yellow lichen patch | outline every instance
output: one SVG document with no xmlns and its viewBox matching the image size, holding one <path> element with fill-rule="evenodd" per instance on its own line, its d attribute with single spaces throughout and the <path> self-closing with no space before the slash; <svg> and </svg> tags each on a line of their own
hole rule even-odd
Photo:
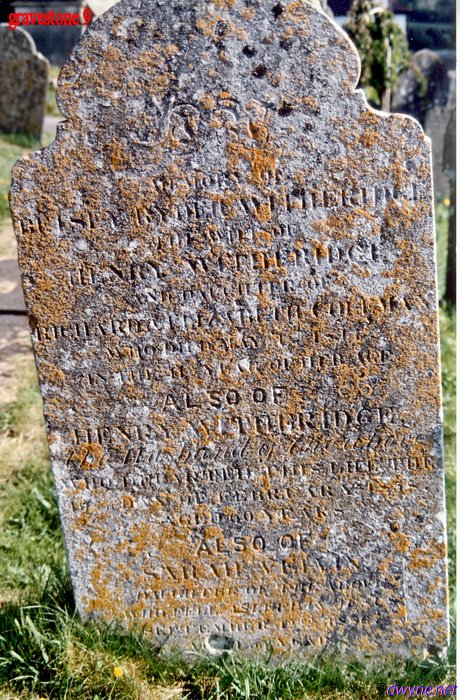
<svg viewBox="0 0 460 700">
<path fill-rule="evenodd" d="M 316 256 L 321 257 L 328 257 L 328 250 L 327 243 L 319 240 L 315 238 L 312 238 L 310 244 L 314 251 Z M 314 226 L 319 222 L 315 222 Z"/>
<path fill-rule="evenodd" d="M 385 142 L 385 138 L 379 129 L 369 129 L 371 128 L 365 130 L 361 136 L 361 141 L 363 145 L 367 148 L 380 145 Z"/>
<path fill-rule="evenodd" d="M 263 245 L 266 244 L 270 245 L 273 241 L 273 235 L 269 232 L 264 230 L 260 230 L 256 232 L 256 240 L 259 244 Z"/>
<path fill-rule="evenodd" d="M 262 122 L 253 122 L 249 124 L 248 129 L 250 136 L 254 139 L 258 141 L 264 142 L 268 140 L 269 133 L 266 125 Z"/>
<path fill-rule="evenodd" d="M 208 94 L 204 95 L 200 98 L 200 103 L 204 110 L 211 110 L 215 108 L 216 106 L 216 101 L 212 95 Z"/>
<path fill-rule="evenodd" d="M 168 61 L 171 57 L 171 51 L 159 44 L 147 51 L 143 51 L 136 57 L 132 59 L 132 66 L 133 72 L 137 71 L 141 74 L 145 74 L 146 70 L 150 77 L 148 84 L 139 84 L 131 83 L 133 91 L 137 89 L 141 95 L 143 89 L 154 95 L 160 99 L 164 97 L 168 86 L 175 76 L 168 68 Z"/>
<path fill-rule="evenodd" d="M 325 223 L 323 232 L 332 235 L 336 238 L 348 237 L 355 238 L 357 231 L 366 226 L 367 222 L 374 224 L 371 228 L 371 234 L 375 234 L 378 229 L 376 222 L 375 216 L 361 206 L 357 206 L 352 211 L 348 213 L 329 216 Z"/>
<path fill-rule="evenodd" d="M 406 478 L 403 476 L 398 476 L 386 481 L 384 481 L 375 477 L 369 481 L 368 488 L 370 492 L 382 495 L 391 498 L 396 494 L 402 494 L 409 493 L 411 489 L 407 482 Z"/>
<path fill-rule="evenodd" d="M 223 122 L 217 118 L 212 118 L 208 123 L 209 127 L 215 129 L 221 129 L 223 126 Z"/>
<path fill-rule="evenodd" d="M 170 56 L 176 55 L 180 50 L 178 46 L 174 44 L 170 44 L 165 47 L 165 52 Z"/>
<path fill-rule="evenodd" d="M 83 444 L 73 450 L 68 463 L 76 464 L 80 468 L 86 470 L 96 470 L 102 468 L 105 462 L 103 449 L 100 444 L 94 443 L 86 443 L 88 444 Z"/>
<path fill-rule="evenodd" d="M 138 387 L 131 381 L 127 381 L 122 387 L 120 391 L 118 392 L 117 396 L 120 401 L 124 397 L 141 400 L 145 397 L 145 393 L 142 389 Z"/>
<path fill-rule="evenodd" d="M 370 110 L 366 110 L 361 113 L 359 118 L 359 122 L 367 126 L 374 126 L 381 125 L 381 118 L 374 112 Z"/>
<path fill-rule="evenodd" d="M 361 277 L 366 278 L 371 277 L 372 274 L 370 270 L 356 264 L 352 266 L 351 271 L 354 274 Z"/>
<path fill-rule="evenodd" d="M 349 367 L 344 364 L 333 370 L 333 377 L 337 386 L 337 391 L 340 397 L 345 399 L 351 403 L 358 400 L 362 397 L 369 397 L 375 392 L 370 381 L 369 372 L 362 368 Z"/>
<path fill-rule="evenodd" d="M 211 0 L 211 4 L 215 5 L 218 9 L 228 9 L 233 8 L 236 4 L 236 0 Z"/>
<path fill-rule="evenodd" d="M 251 8 L 247 7 L 248 8 L 244 8 L 240 9 L 240 14 L 243 18 L 244 19 L 250 21 L 250 20 L 254 20 L 257 14 L 255 8 Z"/>
<path fill-rule="evenodd" d="M 392 532 L 388 534 L 388 536 L 393 545 L 395 549 L 398 553 L 403 553 L 409 550 L 410 542 L 410 538 L 406 534 L 399 532 Z"/>
<path fill-rule="evenodd" d="M 238 143 L 230 143 L 227 147 L 229 156 L 228 161 L 228 166 L 230 170 L 237 170 L 239 161 L 244 159 L 251 165 L 252 181 L 257 185 L 262 185 L 266 184 L 267 180 L 273 180 L 276 174 L 277 160 L 281 152 L 278 148 L 274 149 L 267 145 L 266 147 L 245 147 Z"/>
<path fill-rule="evenodd" d="M 40 364 L 40 373 L 44 380 L 49 382 L 53 384 L 62 384 L 65 379 L 65 374 L 58 368 L 50 364 L 45 362 Z"/>
<path fill-rule="evenodd" d="M 442 586 L 442 581 L 440 577 L 436 577 L 436 579 L 428 582 L 427 591 L 428 593 L 432 593 Z"/>
<path fill-rule="evenodd" d="M 223 17 L 217 14 L 209 14 L 197 21 L 196 28 L 202 33 L 216 43 L 222 41 L 223 34 L 227 38 L 234 36 L 243 41 L 246 36 L 245 30 L 227 17 Z M 222 30 L 219 33 L 217 30 L 218 24 Z"/>
<path fill-rule="evenodd" d="M 104 541 L 104 537 L 102 533 L 100 532 L 92 532 L 91 537 L 91 542 L 92 544 L 99 543 Z M 84 523 L 87 524 L 87 522 Z"/>
<path fill-rule="evenodd" d="M 423 215 L 423 212 L 418 205 L 414 205 L 404 200 L 401 201 L 393 200 L 387 207 L 385 211 L 385 218 L 387 225 L 393 228 L 400 227 L 404 229 L 409 228 L 413 222 Z"/>
<path fill-rule="evenodd" d="M 114 142 L 109 145 L 110 159 L 111 166 L 114 171 L 122 170 L 130 167 L 130 158 L 129 154 L 124 151 L 121 146 L 119 142 Z"/>
<path fill-rule="evenodd" d="M 395 632 L 392 636 L 391 640 L 393 644 L 398 645 L 403 645 L 405 641 L 404 635 L 403 634 L 399 632 Z"/>
<path fill-rule="evenodd" d="M 411 569 L 429 568 L 435 566 L 438 561 L 447 557 L 447 549 L 445 543 L 434 543 L 431 549 L 425 549 L 419 548 L 412 551 L 409 565 Z"/>
</svg>

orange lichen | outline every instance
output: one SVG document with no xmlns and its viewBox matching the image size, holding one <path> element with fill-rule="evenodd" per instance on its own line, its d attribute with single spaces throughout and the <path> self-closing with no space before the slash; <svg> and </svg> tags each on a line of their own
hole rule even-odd
<svg viewBox="0 0 460 700">
<path fill-rule="evenodd" d="M 101 445 L 94 443 L 86 443 L 73 450 L 69 460 L 69 462 L 77 464 L 79 468 L 86 470 L 96 470 L 102 468 L 105 462 L 104 453 Z"/>
<path fill-rule="evenodd" d="M 16 172 L 27 189 L 13 196 L 14 205 L 27 214 L 27 227 L 17 227 L 22 265 L 30 265 L 27 291 L 41 381 L 46 383 L 45 407 L 54 453 L 67 467 L 73 483 L 66 518 L 75 569 L 85 573 L 83 611 L 127 625 L 141 621 L 155 635 L 163 625 L 186 647 L 200 617 L 206 640 L 218 618 L 237 641 L 250 640 L 252 651 L 269 639 L 276 652 L 320 650 L 333 638 L 349 635 L 346 620 L 352 620 L 357 649 L 377 653 L 375 631 L 384 613 L 391 621 L 384 640 L 402 650 L 417 637 L 421 622 L 406 622 L 405 575 L 421 576 L 414 608 L 430 607 L 429 595 L 436 595 L 435 618 L 440 612 L 444 552 L 425 538 L 426 525 L 416 517 L 439 472 L 430 437 L 439 405 L 438 379 L 432 371 L 437 351 L 436 311 L 430 297 L 433 276 L 427 254 L 432 243 L 427 166 L 408 172 L 407 160 L 423 163 L 427 152 L 411 122 L 371 112 L 359 95 L 343 96 L 353 85 L 351 52 L 329 63 L 337 80 L 321 73 L 324 40 L 336 35 L 332 25 L 302 1 L 285 5 L 264 38 L 267 53 L 280 39 L 298 41 L 310 48 L 309 68 L 329 85 L 306 81 L 291 51 L 292 71 L 264 64 L 253 77 L 255 97 L 241 97 L 239 63 L 228 70 L 229 47 L 247 48 L 243 71 L 252 71 L 251 46 L 260 46 L 260 23 L 249 23 L 266 8 L 234 10 L 230 1 L 216 0 L 189 35 L 197 50 L 191 57 L 169 31 L 114 17 L 111 38 L 123 51 L 102 48 L 89 36 L 92 62 L 101 52 L 108 66 L 101 72 L 88 62 L 74 88 L 71 74 L 62 92 L 70 106 L 87 84 L 101 102 L 101 115 L 91 113 L 91 134 L 83 110 L 73 106 L 67 118 L 76 139 L 58 139 L 52 150 L 26 159 Z M 327 122 L 331 132 L 319 141 L 315 128 Z M 132 113 L 125 115 L 126 94 L 136 100 Z M 76 386 L 69 426 L 66 402 Z M 203 65 L 208 79 L 206 86 L 195 82 Z M 31 181 L 43 192 L 36 206 Z M 376 256 L 361 254 L 370 239 Z M 340 36 L 333 48 L 347 48 Z M 129 51 L 129 74 L 122 68 Z M 138 111 L 144 97 L 150 107 Z"/>
</svg>

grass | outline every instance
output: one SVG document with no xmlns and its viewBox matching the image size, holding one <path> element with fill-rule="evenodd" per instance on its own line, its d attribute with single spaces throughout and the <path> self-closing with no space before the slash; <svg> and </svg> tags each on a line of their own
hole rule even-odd
<svg viewBox="0 0 460 700">
<path fill-rule="evenodd" d="M 343 663 L 340 659 L 318 658 L 312 663 L 272 665 L 269 659 L 247 661 L 229 656 L 213 660 L 198 657 L 192 662 L 172 656 L 164 657 L 141 632 L 124 635 L 114 628 L 81 623 L 75 613 L 68 587 L 50 584 L 34 604 L 9 604 L 0 609 L 0 679 L 7 679 L 6 686 L 19 692 L 39 693 L 41 697 L 74 699 L 117 698 L 124 700 L 158 698 L 178 698 L 220 700 L 273 700 L 311 697 L 332 698 L 380 698 L 379 684 L 416 684 L 434 685 L 454 683 L 453 660 L 439 664 L 428 661 L 420 664 L 390 660 L 385 668 L 365 666 L 362 662 Z"/>
<path fill-rule="evenodd" d="M 197 656 L 193 662 L 165 655 L 153 646 L 140 629 L 127 635 L 116 628 L 81 622 L 76 613 L 70 585 L 43 424 L 41 401 L 37 386 L 32 358 L 22 374 L 15 401 L 0 406 L 0 700 L 32 700 L 61 698 L 67 700 L 134 700 L 173 700 L 177 698 L 220 700 L 275 700 L 314 697 L 329 699 L 360 698 L 364 700 L 382 697 L 378 683 L 403 685 L 454 683 L 456 647 L 452 644 L 445 661 L 428 660 L 418 664 L 413 661 L 389 660 L 385 667 L 365 666 L 360 662 L 320 657 L 308 664 L 273 664 L 264 659 L 248 661 L 229 655 L 214 660 Z M 455 580 L 455 308 L 442 304 L 440 310 L 449 550 L 450 592 L 454 601 Z M 0 136 L 0 212 L 9 184 L 9 172 L 16 159 L 35 145 L 18 136 Z M 437 208 L 438 236 L 438 265 L 441 293 L 444 279 L 448 208 L 441 203 Z M 452 602 L 452 623 L 455 610 Z"/>
<path fill-rule="evenodd" d="M 60 72 L 60 68 L 56 66 L 50 66 L 50 79 L 47 97 L 46 110 L 46 114 L 49 116 L 62 116 L 56 102 L 56 81 Z"/>
<path fill-rule="evenodd" d="M 444 456 L 446 476 L 446 504 L 448 516 L 449 566 L 449 586 L 451 600 L 454 604 L 456 589 L 456 316 L 455 307 L 444 305 L 440 309 L 442 383 L 444 427 Z"/>
<path fill-rule="evenodd" d="M 454 306 L 441 301 L 439 314 L 440 320 L 441 354 L 443 404 L 444 444 L 444 452 L 446 476 L 446 502 L 448 517 L 449 565 L 449 586 L 451 599 L 454 603 L 456 588 L 456 310 Z M 437 203 L 436 213 L 437 261 L 438 285 L 438 297 L 442 301 L 445 292 L 446 284 L 448 234 L 449 220 L 449 206 L 445 201 Z"/>
<path fill-rule="evenodd" d="M 445 200 L 436 204 L 435 212 L 437 245 L 437 263 L 438 285 L 438 295 L 439 299 L 443 299 L 445 293 L 446 283 L 447 259 L 446 250 L 447 252 L 449 217 L 449 205 L 445 202 L 449 200 Z"/>
<path fill-rule="evenodd" d="M 11 181 L 11 170 L 16 161 L 27 151 L 39 147 L 39 142 L 35 139 L 26 136 L 6 134 L 0 132 L 0 221 L 9 216 L 8 194 Z"/>
</svg>

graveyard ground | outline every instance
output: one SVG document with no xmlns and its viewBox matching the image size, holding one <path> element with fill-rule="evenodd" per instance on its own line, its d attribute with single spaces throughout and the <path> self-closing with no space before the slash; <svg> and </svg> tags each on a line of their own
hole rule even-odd
<svg viewBox="0 0 460 700">
<path fill-rule="evenodd" d="M 7 342 L 0 346 L 0 506 L 0 700 L 52 698 L 85 699 L 168 700 L 187 698 L 266 700 L 281 698 L 360 698 L 364 700 L 381 697 L 377 684 L 446 684 L 455 682 L 455 651 L 453 642 L 446 660 L 439 662 L 428 659 L 422 663 L 389 659 L 387 665 L 366 668 L 360 663 L 341 663 L 340 659 L 319 658 L 304 665 L 275 666 L 262 661 L 247 662 L 229 657 L 211 661 L 197 657 L 194 665 L 172 658 L 165 658 L 151 647 L 141 633 L 123 636 L 115 630 L 80 622 L 75 614 L 49 463 L 39 395 L 25 317 L 19 316 L 16 326 L 9 316 L 0 317 L 0 321 L 7 330 Z M 451 609 L 454 622 L 455 549 L 455 310 L 444 305 L 440 308 L 441 324 L 449 537 Z M 34 145 L 16 137 L 1 137 L 0 142 L 0 264 L 15 257 L 15 249 L 7 203 L 10 168 L 18 157 Z M 438 230 L 438 252 L 440 279 L 444 278 L 446 251 L 448 207 L 441 203 L 437 208 Z"/>
</svg>

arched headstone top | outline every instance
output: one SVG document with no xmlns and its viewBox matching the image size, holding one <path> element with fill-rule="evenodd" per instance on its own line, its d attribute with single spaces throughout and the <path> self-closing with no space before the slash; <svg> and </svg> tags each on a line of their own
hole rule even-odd
<svg viewBox="0 0 460 700">
<path fill-rule="evenodd" d="M 25 54 L 23 53 L 37 54 L 35 42 L 28 32 L 19 26 L 12 30 L 8 25 L 8 23 L 0 23 L 0 30 L 2 46 L 2 53 L 7 52 L 13 54 Z"/>
<path fill-rule="evenodd" d="M 101 16 L 83 37 L 59 78 L 58 102 L 63 113 L 70 118 L 78 114 L 80 119 L 98 125 L 119 102 L 127 110 L 139 114 L 153 110 L 164 114 L 164 99 L 173 100 L 174 96 L 196 103 L 216 100 L 221 91 L 236 91 L 243 106 L 257 97 L 263 108 L 287 115 L 289 110 L 301 110 L 304 103 L 312 100 L 333 101 L 352 91 L 359 80 L 359 57 L 349 39 L 330 19 L 305 0 L 284 3 L 268 2 L 208 2 L 204 0 L 192 3 L 151 1 L 137 2 L 123 0 Z M 137 99 L 141 92 L 145 101 L 141 106 Z"/>
</svg>

